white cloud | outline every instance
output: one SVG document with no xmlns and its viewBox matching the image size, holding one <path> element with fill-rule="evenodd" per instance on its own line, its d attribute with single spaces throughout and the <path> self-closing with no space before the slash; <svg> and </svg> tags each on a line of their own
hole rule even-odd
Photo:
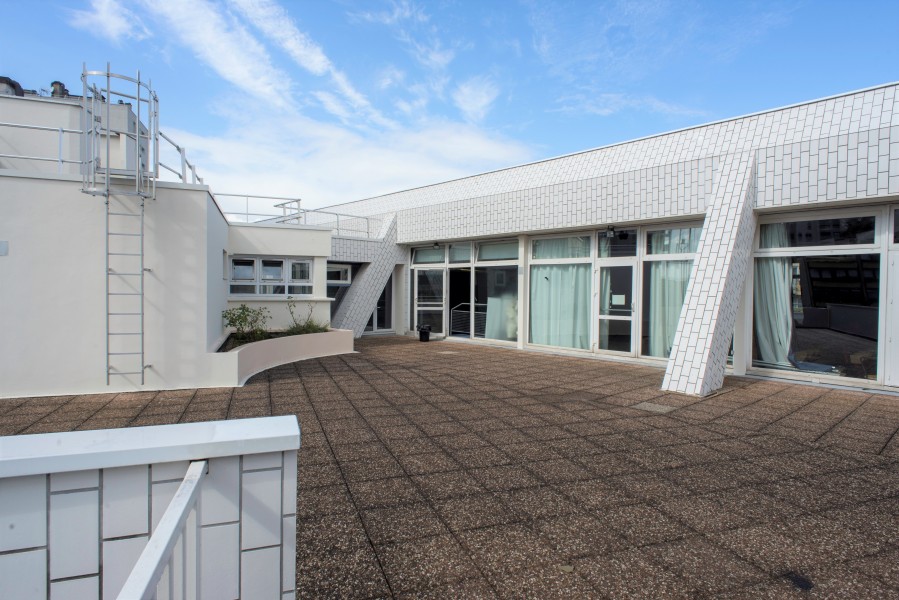
<svg viewBox="0 0 899 600">
<path fill-rule="evenodd" d="M 316 75 L 325 75 L 332 67 L 331 63 L 320 46 L 299 30 L 283 8 L 275 3 L 267 0 L 229 0 L 234 6 L 270 39 L 277 43 L 301 67 Z"/>
<path fill-rule="evenodd" d="M 653 113 L 676 116 L 705 116 L 705 112 L 661 100 L 652 96 L 621 93 L 603 93 L 595 91 L 589 91 L 561 97 L 558 102 L 562 105 L 557 111 L 564 112 L 575 112 L 607 116 L 629 110 L 639 110 Z"/>
<path fill-rule="evenodd" d="M 186 3 L 175 0 L 142 0 L 144 7 L 169 25 L 181 43 L 192 50 L 199 59 L 214 70 L 218 75 L 238 88 L 272 106 L 288 108 L 286 89 L 290 87 L 288 76 L 273 66 L 265 47 L 240 24 L 222 14 L 207 0 L 192 0 Z"/>
<path fill-rule="evenodd" d="M 354 87 L 344 73 L 335 67 L 322 48 L 304 33 L 300 31 L 285 9 L 272 0 L 229 0 L 233 6 L 270 40 L 284 50 L 297 65 L 317 76 L 328 75 L 336 89 L 353 108 L 375 123 L 382 126 L 393 126 L 370 103 L 367 98 Z M 332 96 L 324 106 L 331 113 L 334 105 Z M 320 101 L 322 96 L 316 94 Z"/>
<path fill-rule="evenodd" d="M 392 65 L 389 65 L 381 71 L 378 77 L 378 87 L 382 90 L 386 90 L 398 85 L 401 85 L 405 80 L 405 72 Z"/>
<path fill-rule="evenodd" d="M 499 93 L 497 85 L 489 78 L 481 76 L 472 78 L 458 85 L 452 93 L 453 102 L 468 121 L 480 121 L 486 116 Z"/>
<path fill-rule="evenodd" d="M 488 133 L 475 126 L 443 121 L 424 122 L 415 128 L 405 128 L 379 134 L 366 135 L 339 125 L 326 124 L 300 115 L 286 119 L 269 114 L 240 98 L 222 98 L 232 119 L 231 126 L 220 134 L 204 136 L 185 131 L 166 130 L 178 143 L 187 147 L 189 159 L 198 165 L 199 174 L 217 191 L 304 198 L 304 205 L 310 209 L 434 183 L 527 161 L 533 158 L 531 149 L 524 144 Z"/>
<path fill-rule="evenodd" d="M 353 13 L 351 16 L 357 17 L 369 22 L 377 23 L 385 25 L 395 25 L 400 22 L 405 21 L 410 21 L 423 23 L 428 21 L 429 17 L 420 6 L 408 0 L 392 1 L 390 11 Z"/>
<path fill-rule="evenodd" d="M 91 0 L 91 10 L 72 10 L 69 22 L 72 26 L 108 40 L 117 45 L 126 39 L 138 41 L 148 38 L 151 34 L 148 28 L 138 16 L 115 0 Z"/>
</svg>

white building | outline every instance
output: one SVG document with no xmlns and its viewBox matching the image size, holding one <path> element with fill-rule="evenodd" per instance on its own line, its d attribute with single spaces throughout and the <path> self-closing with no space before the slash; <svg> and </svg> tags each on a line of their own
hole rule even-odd
<svg viewBox="0 0 899 600">
<path fill-rule="evenodd" d="M 231 302 L 282 303 L 292 284 L 323 315 L 332 297 L 332 325 L 355 331 L 407 333 L 427 324 L 435 335 L 488 343 L 657 363 L 666 368 L 665 389 L 704 396 L 719 388 L 726 371 L 866 387 L 899 386 L 899 316 L 888 309 L 899 294 L 899 267 L 893 267 L 899 244 L 899 85 L 888 85 L 310 212 L 292 212 L 279 220 L 293 225 L 236 226 L 223 218 L 205 185 L 156 183 L 156 200 L 148 204 L 145 261 L 153 270 L 144 278 L 146 379 L 142 386 L 124 376 L 106 388 L 103 343 L 117 331 L 105 327 L 104 196 L 83 195 L 93 179 L 109 178 L 95 169 L 78 175 L 85 149 L 73 141 L 74 164 L 9 158 L 38 151 L 38 132 L 0 126 L 0 294 L 6 335 L 1 343 L 0 396 L 214 385 L 202 378 L 219 367 L 213 350 L 224 335 L 219 312 Z M 40 108 L 43 116 L 22 114 L 19 122 L 67 128 L 84 142 L 77 100 L 0 96 L 0 121 L 11 123 L 9 106 Z M 294 260 L 309 265 L 310 281 L 288 281 Z M 108 155 L 130 166 L 128 143 Z"/>
</svg>

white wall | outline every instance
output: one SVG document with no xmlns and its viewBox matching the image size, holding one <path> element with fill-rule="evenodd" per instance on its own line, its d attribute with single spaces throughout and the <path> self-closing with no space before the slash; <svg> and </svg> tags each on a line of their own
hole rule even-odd
<svg viewBox="0 0 899 600">
<path fill-rule="evenodd" d="M 229 253 L 234 254 L 311 257 L 328 257 L 331 252 L 331 233 L 329 229 L 306 226 L 271 224 L 242 224 L 232 223 L 229 229 Z"/>
<path fill-rule="evenodd" d="M 145 279 L 145 361 L 152 366 L 146 370 L 146 385 L 141 388 L 138 376 L 116 377 L 106 386 L 105 208 L 103 199 L 81 193 L 81 179 L 0 175 L 0 240 L 9 241 L 9 255 L 0 257 L 0 325 L 4 333 L 0 338 L 0 397 L 108 392 L 147 389 L 236 385 L 237 369 L 235 357 L 207 353 L 207 345 L 218 329 L 208 311 L 223 304 L 216 296 L 222 285 L 215 281 L 215 290 L 206 291 L 213 280 L 210 264 L 221 277 L 221 223 L 213 225 L 209 240 L 205 232 L 219 218 L 208 214 L 214 208 L 204 187 L 160 185 L 156 200 L 147 203 L 145 233 L 145 266 L 151 269 Z M 127 342 L 117 339 L 112 343 L 118 348 Z"/>
<path fill-rule="evenodd" d="M 192 460 L 208 460 L 208 472 L 201 483 L 196 514 L 188 520 L 187 544 L 180 542 L 175 549 L 176 556 L 186 553 L 186 564 L 199 563 L 196 570 L 188 569 L 182 576 L 199 578 L 201 598 L 220 600 L 239 598 L 295 598 L 297 453 L 300 443 L 299 427 L 294 416 L 230 421 L 11 437 L 0 440 L 0 570 L 0 598 L 64 598 L 73 600 L 115 598 L 175 494 Z M 190 551 L 197 546 L 194 536 L 199 538 L 198 556 Z"/>
</svg>

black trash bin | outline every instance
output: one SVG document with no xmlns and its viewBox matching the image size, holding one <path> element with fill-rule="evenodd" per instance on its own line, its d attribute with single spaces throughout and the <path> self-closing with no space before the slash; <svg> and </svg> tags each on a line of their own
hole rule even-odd
<svg viewBox="0 0 899 600">
<path fill-rule="evenodd" d="M 428 342 L 429 340 L 430 334 L 432 327 L 426 324 L 427 325 L 418 325 L 417 329 L 419 333 L 419 338 L 421 342 Z"/>
</svg>

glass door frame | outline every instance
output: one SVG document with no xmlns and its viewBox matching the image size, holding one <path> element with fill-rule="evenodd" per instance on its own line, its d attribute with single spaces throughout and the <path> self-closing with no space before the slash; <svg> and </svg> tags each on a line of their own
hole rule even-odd
<svg viewBox="0 0 899 600">
<path fill-rule="evenodd" d="M 437 263 L 425 264 L 412 268 L 412 282 L 413 292 L 412 296 L 413 304 L 413 330 L 416 331 L 419 324 L 419 311 L 436 312 L 441 312 L 442 332 L 434 332 L 434 335 L 445 335 L 446 329 L 447 270 L 445 264 Z M 418 275 L 418 271 L 432 271 L 439 272 L 441 276 L 441 288 L 442 297 L 440 302 L 427 302 L 422 306 L 419 302 L 418 286 L 419 282 Z"/>
<path fill-rule="evenodd" d="M 596 291 L 593 304 L 595 318 L 594 347 L 597 353 L 606 355 L 628 357 L 634 357 L 638 355 L 639 327 L 639 319 L 635 318 L 640 307 L 639 294 L 639 255 L 629 257 L 597 258 L 594 273 L 594 285 Z M 601 270 L 606 267 L 631 267 L 631 316 L 602 315 L 600 306 L 602 290 L 601 281 Z M 608 350 L 600 348 L 600 325 L 601 321 L 631 321 L 631 351 Z M 642 235 L 641 231 L 638 236 Z"/>
</svg>

